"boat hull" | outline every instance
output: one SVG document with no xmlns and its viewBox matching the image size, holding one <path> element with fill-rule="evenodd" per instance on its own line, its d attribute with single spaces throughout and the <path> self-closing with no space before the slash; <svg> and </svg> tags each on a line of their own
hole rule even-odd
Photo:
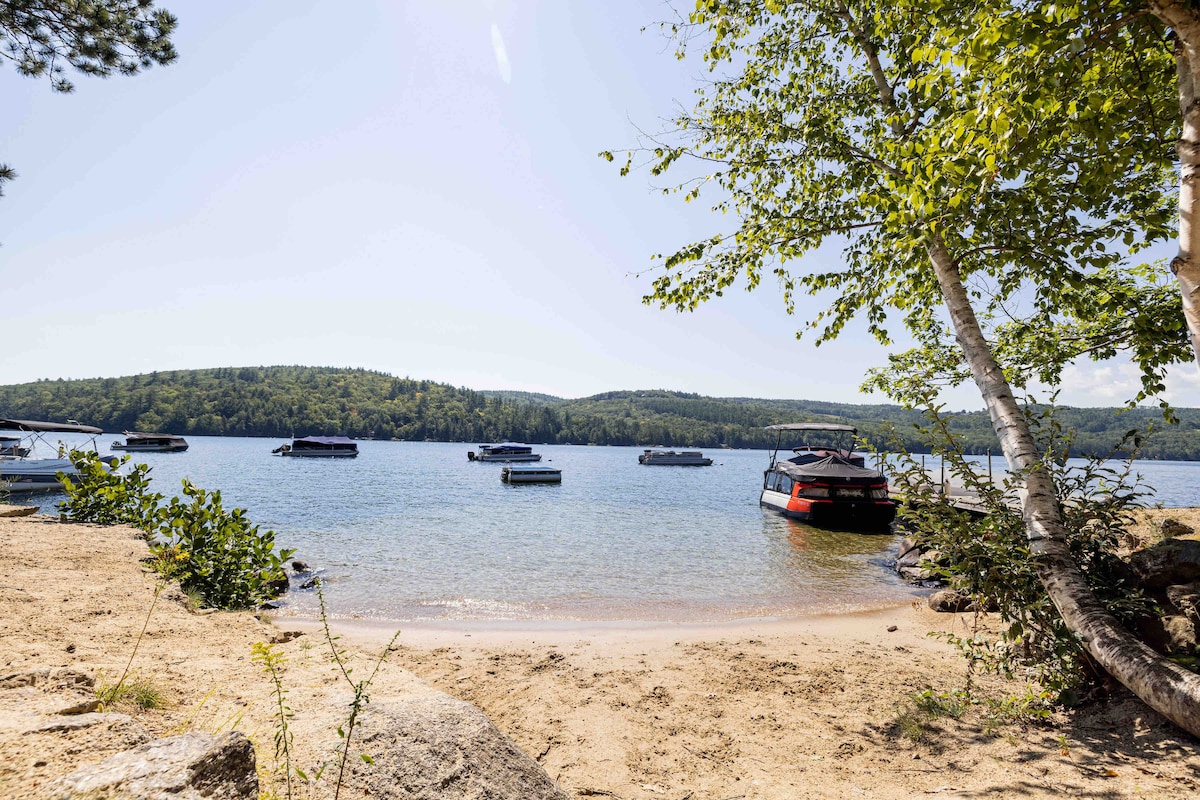
<svg viewBox="0 0 1200 800">
<path fill-rule="evenodd" d="M 858 500 L 841 500 L 792 497 L 786 493 L 765 489 L 760 496 L 760 505 L 777 512 L 788 518 L 800 520 L 821 527 L 850 530 L 887 532 L 896 515 L 896 506 L 893 501 L 864 499 Z"/>
<path fill-rule="evenodd" d="M 18 460 L 0 461 L 0 492 L 15 493 L 23 493 L 43 491 L 60 491 L 63 487 L 57 476 L 60 471 L 71 477 L 78 477 L 78 473 L 71 461 L 64 459 L 38 459 L 25 461 Z"/>
<path fill-rule="evenodd" d="M 185 444 L 181 445 L 133 445 L 113 443 L 109 449 L 116 451 L 139 452 L 157 452 L 162 453 L 181 452 L 188 450 L 189 445 Z"/>
<path fill-rule="evenodd" d="M 638 457 L 639 463 L 645 465 L 676 466 L 711 466 L 714 459 L 705 457 L 700 452 L 690 452 L 678 453 L 671 451 L 662 452 L 646 451 Z"/>
<path fill-rule="evenodd" d="M 483 453 L 476 455 L 475 460 L 489 462 L 536 462 L 541 461 L 542 455 L 533 453 L 527 454 L 495 454 Z"/>
<path fill-rule="evenodd" d="M 501 472 L 501 478 L 502 482 L 513 484 L 561 484 L 561 470 L 549 468 L 536 468 L 504 467 Z"/>
<path fill-rule="evenodd" d="M 298 450 L 294 449 L 289 451 L 284 451 L 279 454 L 285 457 L 324 458 L 352 458 L 358 455 L 358 450 Z"/>
</svg>

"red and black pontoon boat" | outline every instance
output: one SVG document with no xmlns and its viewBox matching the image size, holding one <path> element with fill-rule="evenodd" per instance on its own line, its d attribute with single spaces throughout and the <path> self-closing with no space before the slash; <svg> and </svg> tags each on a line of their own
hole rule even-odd
<svg viewBox="0 0 1200 800">
<path fill-rule="evenodd" d="M 886 531 L 896 515 L 896 503 L 890 499 L 886 478 L 882 472 L 865 466 L 865 458 L 851 450 L 857 430 L 854 426 L 829 423 L 788 423 L 766 427 L 780 433 L 769 466 L 765 472 L 760 504 L 790 517 L 823 527 L 878 531 Z M 797 432 L 805 437 L 833 438 L 833 445 L 816 444 L 814 438 L 792 449 L 793 458 L 781 461 L 776 458 L 786 432 Z"/>
</svg>

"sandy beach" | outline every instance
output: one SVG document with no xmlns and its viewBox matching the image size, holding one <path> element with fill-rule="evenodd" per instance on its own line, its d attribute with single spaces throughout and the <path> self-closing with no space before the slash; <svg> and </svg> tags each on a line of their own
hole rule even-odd
<svg viewBox="0 0 1200 800">
<path fill-rule="evenodd" d="M 912 697 L 921 691 L 953 692 L 969 685 L 964 660 L 932 631 L 970 631 L 970 615 L 936 615 L 919 603 L 859 615 L 707 625 L 592 625 L 405 627 L 371 690 L 373 701 L 432 687 L 476 705 L 572 796 L 641 799 L 1000 797 L 1176 798 L 1200 793 L 1199 744 L 1120 692 L 1104 703 L 1033 725 L 996 717 L 982 701 L 956 717 L 921 714 Z M 29 733 L 30 720 L 87 700 L 91 691 L 76 676 L 114 678 L 131 663 L 131 672 L 162 690 L 162 709 L 119 708 L 153 736 L 189 730 L 242 730 L 256 743 L 264 789 L 269 789 L 273 763 L 270 684 L 250 655 L 254 642 L 272 642 L 287 658 L 286 674 L 298 760 L 308 766 L 329 757 L 346 690 L 332 670 L 320 625 L 297 620 L 265 621 L 250 613 L 193 613 L 171 586 L 161 590 L 139 562 L 146 545 L 132 530 L 62 523 L 42 515 L 0 521 L 0 797 L 43 798 L 49 780 L 128 746 L 129 730 Z M 338 623 L 335 631 L 363 671 L 395 629 L 389 625 Z M 1025 693 L 1024 683 L 974 676 L 971 696 L 1001 698 Z M 32 685 L 18 676 L 44 674 Z M 147 631 L 130 661 L 142 625 Z"/>
</svg>

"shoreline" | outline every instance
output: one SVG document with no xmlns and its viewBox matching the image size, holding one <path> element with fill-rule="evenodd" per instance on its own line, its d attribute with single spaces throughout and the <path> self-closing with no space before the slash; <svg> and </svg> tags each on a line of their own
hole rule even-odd
<svg viewBox="0 0 1200 800">
<path fill-rule="evenodd" d="M 659 641 L 665 639 L 690 642 L 713 638 L 747 636 L 833 635 L 849 631 L 862 633 L 882 624 L 894 624 L 899 621 L 914 623 L 908 612 L 924 605 L 924 596 L 902 603 L 891 603 L 871 609 L 847 612 L 828 612 L 803 616 L 746 618 L 722 621 L 669 622 L 654 620 L 562 620 L 558 619 L 486 620 L 447 620 L 408 622 L 398 620 L 329 618 L 329 626 L 334 632 L 365 643 L 384 644 L 399 629 L 403 643 L 421 646 L 437 646 L 469 639 L 474 646 L 483 643 L 499 646 L 532 641 L 544 644 L 566 645 L 580 643 Z M 270 622 L 282 630 L 294 630 L 312 634 L 320 632 L 323 626 L 319 617 L 270 615 Z"/>
<path fill-rule="evenodd" d="M 371 703 L 382 705 L 437 690 L 475 705 L 573 797 L 603 796 L 632 800 L 741 797 L 750 800 L 863 797 L 896 800 L 934 793 L 946 798 L 1019 795 L 1034 800 L 1071 796 L 1171 800 L 1200 791 L 1200 745 L 1121 693 L 1100 705 L 1056 714 L 1040 725 L 997 717 L 983 699 L 1019 696 L 1028 691 L 1023 681 L 972 676 L 973 703 L 956 716 L 922 714 L 917 698 L 950 696 L 967 685 L 966 663 L 936 631 L 970 632 L 968 615 L 940 615 L 913 603 L 857 614 L 699 624 L 562 626 L 556 630 L 405 626 L 370 689 Z M 250 612 L 191 613 L 173 588 L 156 597 L 155 578 L 142 570 L 145 542 L 127 528 L 64 523 L 46 515 L 0 520 L 0 679 L 0 765 L 0 796 L 14 800 L 43 800 L 49 780 L 128 747 L 134 727 L 157 737 L 185 730 L 242 730 L 255 742 L 262 776 L 272 773 L 272 687 L 250 655 L 254 642 L 270 642 L 285 658 L 297 762 L 307 769 L 329 756 L 344 712 L 345 686 L 333 671 L 319 622 L 297 636 L 288 618 L 266 623 Z M 21 683 L 20 675 L 114 676 L 126 668 L 143 624 L 147 634 L 137 645 L 132 672 L 162 689 L 165 704 L 159 709 L 118 708 L 131 721 L 106 729 L 51 731 L 39 725 L 93 695 L 78 679 Z M 368 674 L 393 628 L 335 621 L 331 628 L 361 676 Z M 346 800 L 366 800 L 366 795 L 343 791 Z"/>
</svg>

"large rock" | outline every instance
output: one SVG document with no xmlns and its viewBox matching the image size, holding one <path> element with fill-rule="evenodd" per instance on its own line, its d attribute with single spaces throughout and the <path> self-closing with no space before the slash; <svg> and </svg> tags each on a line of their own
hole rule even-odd
<svg viewBox="0 0 1200 800">
<path fill-rule="evenodd" d="M 1129 563 L 1143 588 L 1150 590 L 1161 589 L 1174 584 L 1186 584 L 1200 579 L 1200 541 L 1189 539 L 1168 539 L 1131 554 Z"/>
<path fill-rule="evenodd" d="M 1170 615 L 1163 617 L 1163 627 L 1167 637 L 1166 644 L 1168 652 L 1172 653 L 1191 654 L 1195 652 L 1197 647 L 1197 633 L 1195 621 L 1183 615 Z"/>
<path fill-rule="evenodd" d="M 1167 517 L 1160 521 L 1159 528 L 1161 533 L 1164 538 L 1170 538 L 1182 536 L 1187 536 L 1194 533 L 1194 529 L 1190 526 L 1183 523 L 1173 518 Z"/>
<path fill-rule="evenodd" d="M 957 613 L 973 609 L 973 602 L 971 597 L 952 589 L 942 589 L 929 596 L 927 603 L 932 610 L 942 613 Z"/>
<path fill-rule="evenodd" d="M 568 795 L 546 774 L 545 770 L 504 735 L 476 707 L 445 695 L 433 694 L 403 701 L 372 703 L 363 710 L 353 749 L 368 755 L 374 763 L 368 763 L 355 755 L 346 785 L 373 796 L 410 800 L 568 800 Z"/>
<path fill-rule="evenodd" d="M 233 732 L 220 736 L 195 732 L 177 736 L 155 740 L 80 769 L 55 781 L 49 788 L 47 796 L 56 800 L 95 800 L 215 800 L 257 800 L 258 784 L 253 747 L 244 734 Z"/>
<path fill-rule="evenodd" d="M 904 537 L 898 547 L 896 565 L 896 571 L 907 580 L 914 583 L 923 583 L 931 581 L 940 581 L 940 575 L 931 568 L 942 558 L 940 552 L 933 549 L 925 549 L 924 545 L 909 537 Z"/>
<path fill-rule="evenodd" d="M 1187 617 L 1196 622 L 1200 622 L 1200 582 L 1194 582 L 1189 584 L 1168 586 L 1165 591 L 1165 595 L 1171 606 Z"/>
</svg>

